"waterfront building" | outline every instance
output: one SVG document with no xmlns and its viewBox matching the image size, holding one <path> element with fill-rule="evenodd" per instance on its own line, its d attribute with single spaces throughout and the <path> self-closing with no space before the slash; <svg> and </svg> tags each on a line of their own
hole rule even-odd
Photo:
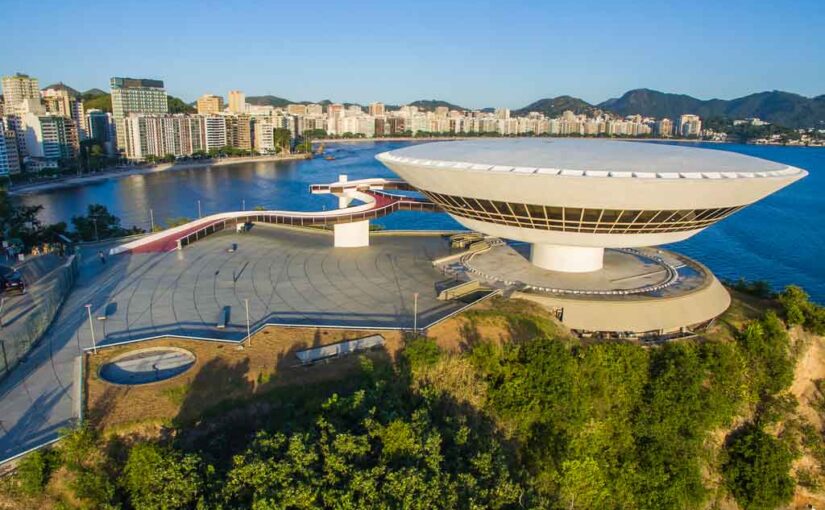
<svg viewBox="0 0 825 510">
<path fill-rule="evenodd" d="M 43 168 L 56 168 L 61 160 L 69 159 L 77 155 L 71 142 L 73 137 L 72 130 L 74 126 L 71 120 L 59 115 L 39 115 L 29 112 L 22 116 L 22 121 L 25 132 L 25 140 L 28 157 L 27 163 L 31 163 L 32 169 L 39 170 Z"/>
<path fill-rule="evenodd" d="M 179 114 L 154 115 L 132 114 L 124 120 L 127 158 L 135 160 L 145 160 L 148 156 L 161 157 L 172 155 L 176 157 L 189 156 L 198 151 L 206 151 L 205 138 L 204 117 L 196 115 L 191 116 Z"/>
<path fill-rule="evenodd" d="M 208 116 L 202 116 L 203 122 L 203 128 L 205 147 L 206 152 L 215 149 L 220 149 L 228 145 L 226 122 L 223 116 L 217 115 L 212 115 Z"/>
<path fill-rule="evenodd" d="M 86 124 L 88 127 L 88 138 L 103 147 L 105 153 L 111 155 L 116 154 L 115 139 L 115 135 L 113 119 L 111 114 L 98 109 L 90 109 L 86 115 Z"/>
<path fill-rule="evenodd" d="M 16 133 L 5 129 L 3 123 L 0 123 L 0 176 L 6 176 L 19 174 L 21 170 L 20 157 L 18 150 Z"/>
<path fill-rule="evenodd" d="M 665 138 L 673 136 L 673 124 L 671 120 L 667 118 L 663 118 L 656 122 L 656 135 Z"/>
<path fill-rule="evenodd" d="M 40 92 L 38 79 L 22 73 L 18 73 L 14 75 L 2 77 L 2 89 L 5 105 L 4 110 L 6 114 L 23 113 L 17 107 L 26 100 L 36 100 L 39 104 L 40 98 Z"/>
<path fill-rule="evenodd" d="M 245 94 L 241 91 L 237 90 L 233 90 L 228 92 L 228 108 L 230 113 L 240 114 L 246 112 L 246 98 Z"/>
<path fill-rule="evenodd" d="M 226 123 L 227 141 L 229 146 L 240 149 L 252 151 L 253 147 L 253 142 L 254 138 L 253 131 L 253 125 L 252 116 L 245 114 L 229 115 L 224 116 Z"/>
<path fill-rule="evenodd" d="M 808 175 L 803 169 L 727 151 L 648 143 L 574 139 L 548 141 L 532 139 L 444 142 L 416 145 L 379 154 L 376 158 L 469 230 L 486 235 L 485 246 L 472 257 L 455 262 L 466 277 L 510 291 L 514 297 L 532 300 L 549 308 L 565 325 L 582 335 L 637 336 L 686 335 L 707 324 L 727 309 L 731 297 L 707 267 L 686 257 L 656 247 L 685 240 L 755 202 Z M 500 243 L 496 239 L 519 242 L 515 244 Z"/>
<path fill-rule="evenodd" d="M 385 115 L 385 105 L 380 102 L 374 102 L 369 105 L 369 115 L 376 117 Z"/>
<path fill-rule="evenodd" d="M 118 150 L 125 150 L 126 142 L 125 119 L 131 114 L 164 114 L 168 112 L 168 101 L 163 81 L 151 79 L 139 79 L 114 77 L 110 79 L 112 108 Z"/>
<path fill-rule="evenodd" d="M 254 138 L 254 149 L 258 152 L 264 154 L 270 154 L 275 153 L 276 150 L 274 142 L 274 130 L 276 127 L 271 118 L 263 117 L 256 120 L 253 134 Z"/>
<path fill-rule="evenodd" d="M 203 115 L 220 114 L 224 109 L 223 99 L 222 97 L 209 94 L 205 94 L 197 100 L 197 113 Z"/>
<path fill-rule="evenodd" d="M 415 146 L 380 154 L 377 158 L 440 206 L 465 227 L 500 237 L 531 243 L 533 264 L 557 271 L 592 271 L 600 268 L 605 247 L 620 248 L 666 244 L 686 239 L 751 203 L 803 177 L 806 172 L 785 165 L 727 152 L 652 144 L 590 140 L 559 140 L 549 143 L 540 140 L 520 139 L 496 141 L 448 142 Z"/>
<path fill-rule="evenodd" d="M 16 144 L 22 167 L 23 160 L 28 154 L 26 146 L 26 132 L 21 115 L 7 115 L 2 118 L 2 124 L 6 133 L 13 133 L 16 138 Z"/>
<path fill-rule="evenodd" d="M 511 113 L 510 109 L 506 108 L 497 108 L 494 113 L 495 113 L 496 118 L 501 119 L 509 119 L 511 114 Z"/>
<path fill-rule="evenodd" d="M 698 137 L 701 135 L 702 127 L 702 123 L 699 115 L 685 114 L 680 116 L 678 130 L 679 134 L 684 137 Z"/>
</svg>

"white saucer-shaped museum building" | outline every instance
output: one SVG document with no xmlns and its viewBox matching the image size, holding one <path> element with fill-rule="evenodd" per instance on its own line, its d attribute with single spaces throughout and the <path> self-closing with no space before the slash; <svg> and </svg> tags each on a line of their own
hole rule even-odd
<svg viewBox="0 0 825 510">
<path fill-rule="evenodd" d="M 530 259 L 535 266 L 559 272 L 590 272 L 602 269 L 605 248 L 626 248 L 654 246 L 684 240 L 743 208 L 807 175 L 803 169 L 727 151 L 657 143 L 576 139 L 505 139 L 427 143 L 381 153 L 377 158 L 467 228 L 496 237 L 531 243 Z"/>
</svg>

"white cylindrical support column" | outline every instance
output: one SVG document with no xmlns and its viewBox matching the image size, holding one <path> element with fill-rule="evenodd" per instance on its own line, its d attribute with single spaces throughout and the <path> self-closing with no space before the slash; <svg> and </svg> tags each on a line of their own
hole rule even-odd
<svg viewBox="0 0 825 510">
<path fill-rule="evenodd" d="M 598 247 L 585 247 L 539 244 L 532 244 L 531 249 L 531 262 L 538 267 L 554 271 L 580 273 L 600 270 L 603 266 L 604 248 Z"/>
<path fill-rule="evenodd" d="M 342 195 L 338 195 L 339 205 L 338 204 L 339 210 L 348 207 L 353 199 L 345 194 L 340 194 Z M 348 178 L 347 174 L 339 174 L 338 183 L 344 183 L 348 182 Z"/>
<path fill-rule="evenodd" d="M 369 220 L 357 221 L 358 222 L 334 224 L 334 246 L 337 248 L 342 247 L 346 248 L 361 247 L 365 247 L 369 246 Z"/>
</svg>

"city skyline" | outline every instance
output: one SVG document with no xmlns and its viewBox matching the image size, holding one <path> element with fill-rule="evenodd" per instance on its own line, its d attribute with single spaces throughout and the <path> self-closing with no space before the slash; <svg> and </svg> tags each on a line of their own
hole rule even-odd
<svg viewBox="0 0 825 510">
<path fill-rule="evenodd" d="M 61 81 L 81 90 L 104 88 L 111 76 L 139 76 L 163 78 L 170 94 L 192 102 L 203 94 L 238 89 L 250 96 L 272 94 L 294 101 L 331 101 L 367 103 L 379 99 L 389 104 L 401 104 L 420 99 L 441 99 L 469 108 L 499 107 L 520 108 L 539 98 L 572 95 L 595 104 L 635 88 L 648 88 L 703 98 L 733 98 L 764 90 L 785 90 L 810 97 L 824 93 L 825 68 L 819 56 L 824 48 L 815 31 L 823 22 L 824 10 L 816 2 L 800 2 L 793 11 L 782 6 L 733 4 L 686 9 L 675 6 L 622 5 L 604 6 L 488 5 L 472 9 L 466 5 L 416 4 L 416 8 L 376 4 L 345 7 L 322 3 L 311 11 L 287 6 L 251 5 L 240 13 L 218 4 L 199 10 L 189 3 L 162 6 L 164 17 L 148 17 L 160 3 L 122 4 L 115 24 L 111 10 L 86 2 L 79 24 L 57 26 L 44 40 L 31 40 L 26 51 L 8 52 L 0 57 L 3 73 L 25 72 L 39 77 L 42 85 Z M 4 14 L 14 26 L 28 14 L 22 2 L 5 2 Z M 106 44 L 93 48 L 94 58 L 71 58 L 89 49 L 83 33 L 93 29 Z M 77 15 L 70 3 L 44 2 L 57 17 Z M 213 38 L 216 29 L 232 37 Z M 47 48 L 61 47 L 60 58 Z M 160 54 L 166 63 L 158 67 Z"/>
</svg>

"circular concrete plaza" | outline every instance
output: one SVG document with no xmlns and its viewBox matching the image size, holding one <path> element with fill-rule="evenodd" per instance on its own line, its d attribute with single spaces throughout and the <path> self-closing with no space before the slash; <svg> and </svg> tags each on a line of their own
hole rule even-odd
<svg viewBox="0 0 825 510">
<path fill-rule="evenodd" d="M 373 235 L 369 248 L 333 248 L 332 235 L 257 224 L 249 233 L 224 232 L 212 235 L 180 250 L 162 254 L 139 254 L 121 255 L 129 260 L 105 271 L 108 280 L 116 279 L 117 284 L 102 296 L 96 295 L 95 328 L 103 330 L 103 345 L 162 335 L 174 335 L 239 340 L 246 336 L 246 299 L 248 303 L 252 330 L 263 324 L 338 326 L 380 328 L 408 328 L 413 326 L 414 293 L 418 293 L 418 326 L 423 327 L 463 307 L 466 303 L 437 301 L 437 289 L 445 277 L 432 266 L 431 260 L 449 253 L 448 241 L 438 236 Z"/>
</svg>

